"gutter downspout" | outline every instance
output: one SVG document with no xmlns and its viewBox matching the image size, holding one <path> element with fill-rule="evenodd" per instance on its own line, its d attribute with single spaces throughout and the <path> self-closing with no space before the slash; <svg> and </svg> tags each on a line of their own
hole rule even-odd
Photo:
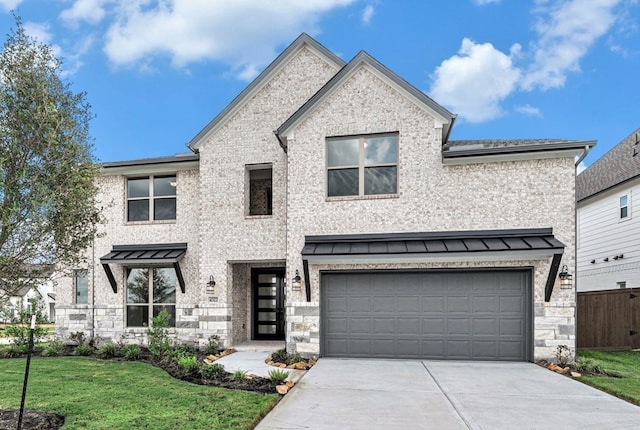
<svg viewBox="0 0 640 430">
<path fill-rule="evenodd" d="M 586 145 L 584 148 L 583 152 L 579 159 L 575 162 L 576 167 L 577 166 L 585 159 L 588 154 L 590 150 L 594 145 Z"/>
<path fill-rule="evenodd" d="M 279 134 L 277 130 L 276 130 L 273 132 L 276 137 L 278 140 L 279 144 L 285 153 L 287 153 L 287 145 L 283 140 Z"/>
</svg>

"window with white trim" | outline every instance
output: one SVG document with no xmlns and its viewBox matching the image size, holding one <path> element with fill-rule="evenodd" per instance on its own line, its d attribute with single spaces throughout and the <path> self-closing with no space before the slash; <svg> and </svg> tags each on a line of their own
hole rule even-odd
<svg viewBox="0 0 640 430">
<path fill-rule="evenodd" d="M 622 195 L 619 200 L 620 204 L 619 215 L 620 219 L 624 219 L 628 218 L 629 214 L 628 199 L 628 195 Z"/>
<path fill-rule="evenodd" d="M 176 188 L 177 184 L 175 176 L 151 176 L 142 178 L 131 178 L 127 179 L 127 221 L 143 221 L 176 220 Z"/>
<path fill-rule="evenodd" d="M 76 304 L 88 304 L 88 275 L 86 270 L 75 270 L 74 273 L 74 292 L 75 300 L 74 300 Z"/>
<path fill-rule="evenodd" d="M 174 269 L 170 267 L 152 267 L 147 268 L 127 268 L 126 273 L 126 327 L 150 327 L 151 319 L 159 314 L 164 308 L 169 314 L 169 326 L 175 326 L 175 311 L 177 277 Z"/>
<path fill-rule="evenodd" d="M 398 133 L 393 133 L 371 135 L 328 138 L 326 142 L 327 172 L 327 197 L 397 194 L 398 190 Z"/>
</svg>

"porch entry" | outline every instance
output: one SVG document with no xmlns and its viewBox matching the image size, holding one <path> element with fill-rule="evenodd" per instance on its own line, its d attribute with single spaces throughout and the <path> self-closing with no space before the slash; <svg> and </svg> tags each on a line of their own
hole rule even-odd
<svg viewBox="0 0 640 430">
<path fill-rule="evenodd" d="M 285 336 L 285 268 L 270 268 L 268 269 L 252 269 L 253 322 L 253 339 L 258 340 L 284 340 Z"/>
</svg>

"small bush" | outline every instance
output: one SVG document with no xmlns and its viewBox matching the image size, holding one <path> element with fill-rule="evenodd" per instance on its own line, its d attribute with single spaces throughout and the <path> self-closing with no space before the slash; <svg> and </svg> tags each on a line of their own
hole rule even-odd
<svg viewBox="0 0 640 430">
<path fill-rule="evenodd" d="M 570 348 L 565 345 L 559 345 L 556 349 L 555 355 L 559 365 L 563 367 L 565 367 L 569 362 L 571 358 L 572 354 Z"/>
<path fill-rule="evenodd" d="M 211 364 L 204 364 L 200 370 L 203 378 L 208 379 L 216 379 L 220 377 L 226 373 L 224 365 L 217 363 Z"/>
<path fill-rule="evenodd" d="M 188 344 L 182 344 L 175 347 L 168 352 L 168 355 L 172 358 L 177 361 L 179 358 L 187 356 L 194 356 L 197 349 L 193 346 Z"/>
<path fill-rule="evenodd" d="M 84 345 L 87 341 L 86 336 L 84 332 L 79 331 L 77 332 L 71 333 L 69 336 L 70 341 L 74 343 L 79 346 Z"/>
<path fill-rule="evenodd" d="M 247 372 L 242 370 L 238 370 L 234 372 L 233 373 L 231 377 L 231 378 L 236 381 L 240 381 L 246 379 L 247 375 Z"/>
<path fill-rule="evenodd" d="M 59 356 L 64 346 L 62 342 L 54 340 L 54 341 L 49 342 L 45 347 L 41 354 L 43 356 L 50 357 L 54 357 Z"/>
<path fill-rule="evenodd" d="M 2 357 L 7 358 L 13 358 L 18 357 L 28 352 L 28 345 L 24 344 L 13 343 L 9 345 L 1 351 Z"/>
<path fill-rule="evenodd" d="M 182 369 L 187 372 L 196 372 L 199 368 L 196 356 L 192 355 L 186 355 L 181 357 L 177 361 L 177 365 Z"/>
<path fill-rule="evenodd" d="M 106 357 L 116 357 L 118 354 L 118 347 L 115 343 L 111 342 L 108 342 L 103 344 L 98 348 L 98 352 L 101 356 Z"/>
<path fill-rule="evenodd" d="M 600 362 L 592 358 L 584 357 L 579 357 L 576 362 L 576 369 L 579 371 L 587 371 L 597 373 L 605 373 L 605 372 L 600 363 Z"/>
<path fill-rule="evenodd" d="M 154 360 L 161 360 L 165 358 L 171 350 L 171 340 L 169 337 L 169 314 L 165 308 L 157 316 L 152 318 L 152 324 L 146 331 L 149 341 L 149 349 Z"/>
<path fill-rule="evenodd" d="M 87 356 L 91 355 L 95 351 L 94 348 L 89 345 L 85 343 L 84 343 L 77 345 L 74 351 L 74 355 L 83 356 Z"/>
<path fill-rule="evenodd" d="M 278 385 L 284 383 L 284 381 L 288 378 L 289 374 L 289 373 L 283 370 L 279 369 L 273 369 L 268 372 L 270 378 L 274 384 Z"/>
<path fill-rule="evenodd" d="M 272 361 L 289 365 L 304 361 L 306 360 L 299 354 L 293 354 L 287 353 L 286 349 L 281 349 L 272 353 L 271 357 Z"/>
<path fill-rule="evenodd" d="M 218 351 L 220 346 L 219 342 L 219 338 L 220 339 L 218 335 L 213 335 L 208 338 L 208 343 L 203 351 L 207 354 L 214 354 Z"/>
<path fill-rule="evenodd" d="M 121 348 L 121 352 L 124 358 L 128 360 L 136 360 L 140 358 L 141 354 L 141 350 L 139 346 L 134 344 L 129 344 L 131 345 L 126 345 Z"/>
</svg>

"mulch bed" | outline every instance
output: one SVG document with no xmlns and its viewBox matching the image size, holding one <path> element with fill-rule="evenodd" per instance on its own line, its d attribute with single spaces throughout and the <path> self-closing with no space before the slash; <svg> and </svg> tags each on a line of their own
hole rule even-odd
<svg viewBox="0 0 640 430">
<path fill-rule="evenodd" d="M 567 365 L 563 367 L 549 361 L 543 360 L 536 362 L 536 364 L 547 369 L 566 376 L 573 377 L 589 376 L 610 377 L 619 377 L 616 375 L 612 375 L 602 371 L 596 371 L 587 369 L 583 369 L 577 370 L 573 365 Z"/>
<path fill-rule="evenodd" d="M 25 430 L 55 430 L 59 429 L 64 425 L 65 417 L 60 415 L 41 411 L 29 410 L 25 410 L 23 414 L 22 424 L 21 428 Z M 19 417 L 19 409 L 0 409 L 0 430 L 12 430 L 16 429 Z"/>
</svg>

